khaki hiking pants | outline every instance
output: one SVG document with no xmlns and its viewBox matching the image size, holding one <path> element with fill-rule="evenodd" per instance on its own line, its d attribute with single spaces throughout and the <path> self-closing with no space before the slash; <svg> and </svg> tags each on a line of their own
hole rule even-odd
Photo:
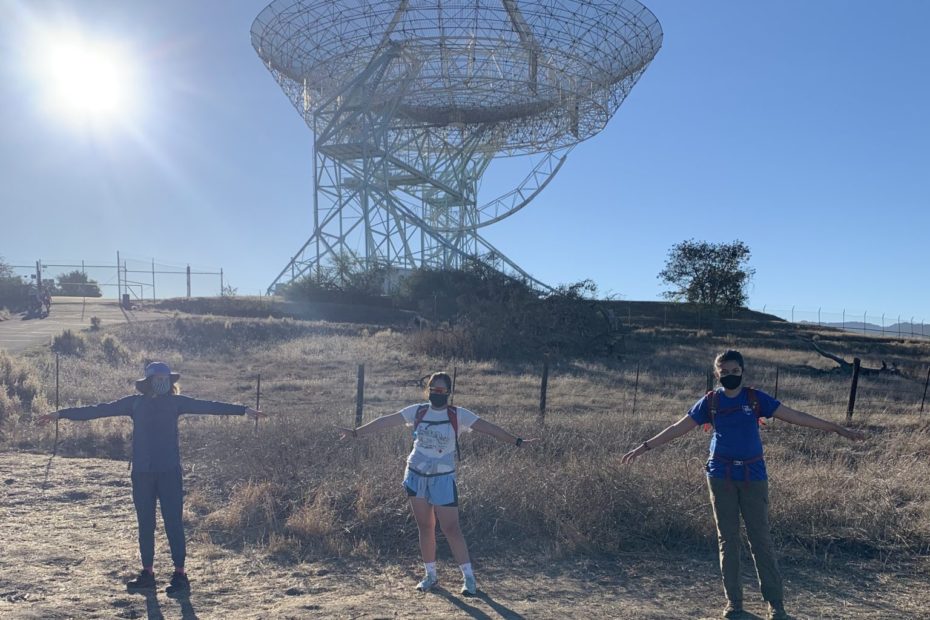
<svg viewBox="0 0 930 620">
<path fill-rule="evenodd" d="M 750 481 L 747 487 L 743 481 L 728 481 L 724 479 L 708 478 L 709 491 L 717 528 L 721 569 L 725 593 L 729 601 L 743 601 L 740 561 L 741 549 L 740 514 L 745 524 L 750 547 L 763 597 L 768 602 L 781 602 L 783 598 L 783 584 L 774 552 L 768 515 L 768 481 Z"/>
</svg>

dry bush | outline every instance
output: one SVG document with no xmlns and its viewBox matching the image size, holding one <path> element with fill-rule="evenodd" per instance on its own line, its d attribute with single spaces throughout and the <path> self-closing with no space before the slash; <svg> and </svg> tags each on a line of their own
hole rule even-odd
<svg viewBox="0 0 930 620">
<path fill-rule="evenodd" d="M 216 511 L 206 516 L 203 523 L 207 527 L 219 531 L 237 541 L 266 541 L 269 533 L 278 530 L 282 511 L 281 498 L 283 493 L 280 487 L 269 481 L 257 481 L 249 480 L 234 488 L 227 503 Z"/>
<path fill-rule="evenodd" d="M 130 351 L 122 344 L 118 338 L 110 334 L 105 334 L 100 341 L 100 346 L 105 360 L 112 366 L 117 366 L 130 363 L 132 357 Z"/>
<path fill-rule="evenodd" d="M 86 348 L 86 339 L 79 333 L 68 329 L 53 338 L 52 347 L 52 351 L 63 355 L 82 356 Z"/>
</svg>

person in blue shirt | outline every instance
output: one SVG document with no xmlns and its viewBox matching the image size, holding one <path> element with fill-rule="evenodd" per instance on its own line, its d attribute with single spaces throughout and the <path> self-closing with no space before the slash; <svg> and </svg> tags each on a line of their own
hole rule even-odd
<svg viewBox="0 0 930 620">
<path fill-rule="evenodd" d="M 143 569 L 137 578 L 127 583 L 128 591 L 148 591 L 157 587 L 154 572 L 154 541 L 156 501 L 160 504 L 165 529 L 174 565 L 174 573 L 166 592 L 171 596 L 181 596 L 190 591 L 190 585 L 185 570 L 186 544 L 183 526 L 183 486 L 178 434 L 178 418 L 183 414 L 247 415 L 252 418 L 264 417 L 263 412 L 241 405 L 196 399 L 181 395 L 177 382 L 180 375 L 172 372 L 166 363 L 152 362 L 146 366 L 144 377 L 135 382 L 139 394 L 127 396 L 116 401 L 83 407 L 68 408 L 37 417 L 37 423 L 44 424 L 60 419 L 79 421 L 118 416 L 129 416 L 133 421 L 131 474 L 133 503 L 137 514 L 139 547 Z"/>
<path fill-rule="evenodd" d="M 707 425 L 713 429 L 706 469 L 711 502 L 717 528 L 721 569 L 725 594 L 728 601 L 723 613 L 723 618 L 738 618 L 743 616 L 743 599 L 740 572 L 740 514 L 744 522 L 763 597 L 768 604 L 770 620 L 783 620 L 788 618 L 783 601 L 783 586 L 772 543 L 768 512 L 768 480 L 759 428 L 760 418 L 775 418 L 798 425 L 833 432 L 853 440 L 865 440 L 863 433 L 788 407 L 763 391 L 743 386 L 744 359 L 738 351 L 728 350 L 715 357 L 715 375 L 722 387 L 700 398 L 683 418 L 621 457 L 623 463 L 631 463 L 645 452 L 678 438 L 699 425 Z"/>
</svg>

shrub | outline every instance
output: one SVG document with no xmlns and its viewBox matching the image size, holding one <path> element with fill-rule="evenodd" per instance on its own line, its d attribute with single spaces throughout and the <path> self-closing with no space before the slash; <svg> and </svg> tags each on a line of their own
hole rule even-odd
<svg viewBox="0 0 930 620">
<path fill-rule="evenodd" d="M 86 348 L 86 340 L 81 334 L 76 333 L 69 329 L 64 331 L 53 339 L 52 347 L 52 351 L 64 355 L 82 356 Z"/>
<path fill-rule="evenodd" d="M 106 333 L 100 341 L 101 347 L 105 358 L 110 365 L 115 366 L 127 363 L 131 361 L 131 352 L 121 343 L 119 339 L 112 335 Z"/>
<path fill-rule="evenodd" d="M 90 319 L 90 329 L 93 331 L 98 331 L 101 326 L 101 322 L 102 322 L 100 318 L 96 316 L 92 316 Z"/>
</svg>

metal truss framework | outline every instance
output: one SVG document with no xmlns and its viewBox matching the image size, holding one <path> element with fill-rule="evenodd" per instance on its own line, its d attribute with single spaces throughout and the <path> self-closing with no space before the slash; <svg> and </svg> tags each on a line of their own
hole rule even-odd
<svg viewBox="0 0 930 620">
<path fill-rule="evenodd" d="M 314 228 L 310 238 L 270 286 L 311 273 L 329 260 L 350 254 L 369 264 L 400 269 L 457 267 L 478 258 L 509 274 L 545 288 L 479 234 L 479 229 L 499 221 L 527 205 L 558 172 L 572 146 L 602 130 L 661 46 L 662 32 L 653 14 L 635 0 L 610 1 L 422 0 L 379 1 L 371 0 L 275 1 L 260 14 L 252 26 L 253 46 L 314 133 Z M 479 179 L 498 154 L 536 156 L 531 171 L 515 189 L 481 206 L 477 199 Z"/>
</svg>

